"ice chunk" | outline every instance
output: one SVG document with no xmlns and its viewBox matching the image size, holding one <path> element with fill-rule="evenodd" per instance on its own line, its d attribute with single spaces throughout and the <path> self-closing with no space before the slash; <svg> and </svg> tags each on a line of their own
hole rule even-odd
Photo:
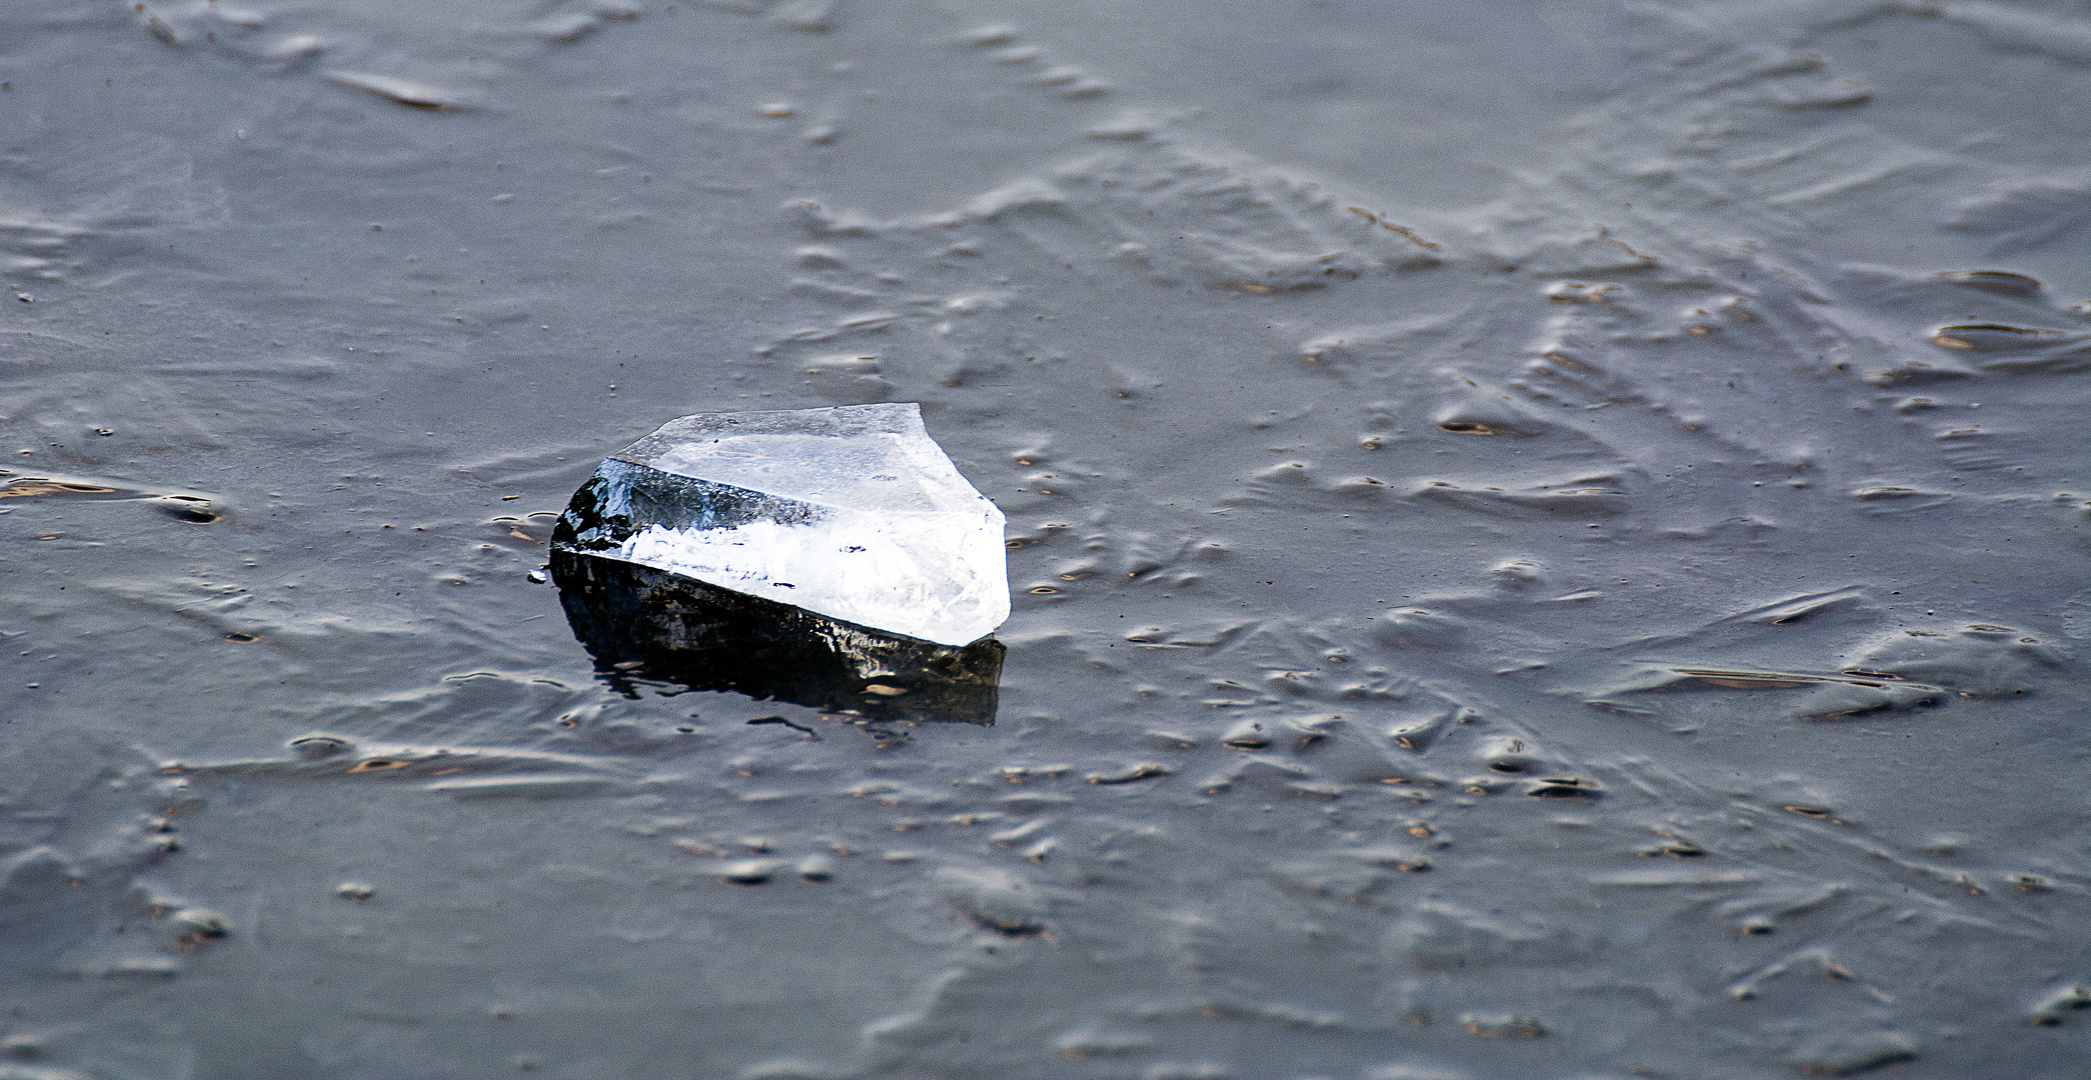
<svg viewBox="0 0 2091 1080">
<path fill-rule="evenodd" d="M 554 548 L 648 567 L 872 629 L 942 645 L 963 646 L 993 631 L 1010 613 L 1002 512 L 967 482 L 926 432 L 915 403 L 899 403 L 791 411 L 706 414 L 678 418 L 606 460 L 566 514 Z"/>
</svg>

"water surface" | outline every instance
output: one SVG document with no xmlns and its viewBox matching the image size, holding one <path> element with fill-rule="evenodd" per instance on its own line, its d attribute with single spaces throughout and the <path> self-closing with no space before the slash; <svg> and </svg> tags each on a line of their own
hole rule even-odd
<svg viewBox="0 0 2091 1080">
<path fill-rule="evenodd" d="M 2072 2 L 1090 4 L 1085 2 L 116 3 L 74 0 L 0 12 L 0 639 L 0 1009 L 13 1075 L 44 1077 L 1492 1077 L 2077 1076 L 2091 1051 L 2083 714 L 2091 271 L 2091 12 Z M 601 458 L 675 415 L 912 400 L 963 473 L 1007 513 L 1015 604 L 995 725 L 865 725 L 770 701 L 599 677 L 536 571 L 555 515 Z"/>
</svg>

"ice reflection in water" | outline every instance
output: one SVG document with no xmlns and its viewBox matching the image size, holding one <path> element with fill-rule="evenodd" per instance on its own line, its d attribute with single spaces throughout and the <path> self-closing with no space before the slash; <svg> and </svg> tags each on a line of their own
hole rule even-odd
<svg viewBox="0 0 2091 1080">
<path fill-rule="evenodd" d="M 665 681 L 701 690 L 725 690 L 868 719 L 993 724 L 1005 646 L 989 637 L 958 648 L 893 635 L 633 563 L 555 549 L 552 569 L 571 626 L 613 688 L 635 697 L 639 680 Z"/>
</svg>

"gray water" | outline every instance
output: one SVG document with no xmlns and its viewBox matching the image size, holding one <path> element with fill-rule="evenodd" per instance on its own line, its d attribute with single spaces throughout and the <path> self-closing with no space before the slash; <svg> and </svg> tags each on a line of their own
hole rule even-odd
<svg viewBox="0 0 2091 1080">
<path fill-rule="evenodd" d="M 2082 1077 L 2091 1051 L 2083 681 L 2091 624 L 2086 412 L 2091 324 L 2091 8 L 2070 0 L 1363 3 L 765 0 L 597 3 L 13 0 L 0 9 L 0 644 L 0 1077 L 1114 1077 L 1163 1078 Z M 675 415 L 919 400 L 932 435 L 1010 518 L 1011 616 L 997 723 L 877 727 L 789 705 L 600 678 L 537 570 L 553 517 L 601 458 Z"/>
</svg>

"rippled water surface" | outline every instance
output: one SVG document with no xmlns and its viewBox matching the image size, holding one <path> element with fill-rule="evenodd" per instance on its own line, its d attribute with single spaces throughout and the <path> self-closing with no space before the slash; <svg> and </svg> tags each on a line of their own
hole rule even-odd
<svg viewBox="0 0 2091 1080">
<path fill-rule="evenodd" d="M 1 1077 L 1068 1077 L 1417 1079 L 2081 1076 L 2091 1053 L 2091 858 L 2084 737 L 2091 505 L 2091 9 L 2071 0 L 1244 2 L 1237 0 L 590 0 L 408 2 L 7 0 L 0 15 L 0 993 Z M 995 724 L 887 724 L 598 673 L 537 571 L 554 516 L 603 456 L 678 414 L 911 400 L 964 473 L 1007 512 L 1013 613 Z"/>
</svg>

